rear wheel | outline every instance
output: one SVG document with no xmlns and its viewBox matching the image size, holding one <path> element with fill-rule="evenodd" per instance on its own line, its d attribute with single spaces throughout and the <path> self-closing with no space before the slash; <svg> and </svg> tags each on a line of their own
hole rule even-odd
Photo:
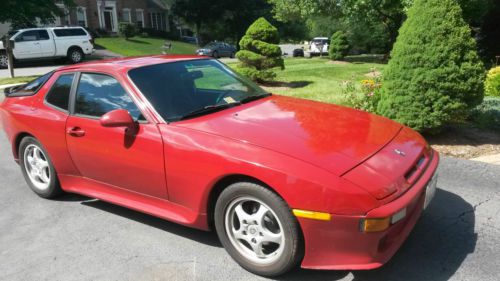
<svg viewBox="0 0 500 281">
<path fill-rule="evenodd" d="M 298 224 L 284 200 L 271 191 L 257 184 L 243 182 L 231 185 L 222 192 L 216 204 L 215 213 L 215 224 L 218 236 L 228 253 L 243 267 L 253 273 L 265 276 L 274 276 L 282 274 L 288 271 L 298 263 L 302 256 L 301 252 L 302 246 Z"/>
<path fill-rule="evenodd" d="M 2 51 L 1 53 L 0 51 L 0 68 L 8 68 L 8 58 L 7 53 Z"/>
<path fill-rule="evenodd" d="M 84 58 L 84 55 L 82 51 L 78 48 L 73 48 L 69 50 L 68 53 L 67 57 L 70 63 L 74 64 L 82 62 Z"/>
<path fill-rule="evenodd" d="M 29 186 L 38 196 L 45 198 L 53 198 L 62 193 L 54 167 L 46 151 L 40 143 L 34 137 L 26 137 L 21 140 L 19 148 L 19 159 L 23 175 Z"/>
</svg>

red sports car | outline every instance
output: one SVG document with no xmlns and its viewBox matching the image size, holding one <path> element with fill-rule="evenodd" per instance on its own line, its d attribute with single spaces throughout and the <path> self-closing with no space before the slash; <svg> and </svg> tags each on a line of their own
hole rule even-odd
<svg viewBox="0 0 500 281">
<path fill-rule="evenodd" d="M 257 274 L 271 276 L 282 274 L 299 263 L 305 268 L 322 269 L 372 269 L 380 266 L 390 259 L 407 237 L 435 192 L 439 156 L 417 132 L 382 117 L 335 105 L 270 94 L 214 59 L 186 56 L 154 56 L 94 62 L 60 68 L 23 86 L 7 89 L 0 111 L 4 129 L 12 145 L 12 151 L 30 188 L 41 197 L 52 198 L 64 191 L 83 194 L 185 225 L 206 230 L 214 228 L 227 252 L 244 268 Z"/>
</svg>

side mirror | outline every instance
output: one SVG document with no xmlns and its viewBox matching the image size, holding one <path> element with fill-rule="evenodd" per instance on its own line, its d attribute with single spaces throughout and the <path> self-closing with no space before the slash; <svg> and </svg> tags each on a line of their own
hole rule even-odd
<svg viewBox="0 0 500 281">
<path fill-rule="evenodd" d="M 100 119 L 100 124 L 104 127 L 126 127 L 127 129 L 127 133 L 135 133 L 136 129 L 136 123 L 131 116 L 127 110 L 121 109 L 117 109 L 104 114 Z"/>
</svg>

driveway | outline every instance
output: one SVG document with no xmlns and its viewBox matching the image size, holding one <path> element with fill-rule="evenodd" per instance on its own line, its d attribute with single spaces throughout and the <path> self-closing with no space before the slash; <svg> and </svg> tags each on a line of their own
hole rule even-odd
<svg viewBox="0 0 500 281">
<path fill-rule="evenodd" d="M 221 246 L 215 234 L 191 229 L 97 200 L 75 195 L 66 195 L 57 200 L 44 200 L 32 193 L 25 183 L 18 166 L 13 160 L 5 135 L 1 132 L 0 137 L 0 230 L 0 280 L 226 280 L 265 280 L 242 269 L 232 260 Z M 317 271 L 297 269 L 277 280 L 424 280 L 428 281 L 465 280 L 498 281 L 500 277 L 500 167 L 472 161 L 444 158 L 440 167 L 439 187 L 434 200 L 415 228 L 407 241 L 393 259 L 382 268 L 370 271 Z"/>
<path fill-rule="evenodd" d="M 55 60 L 44 60 L 42 61 L 18 62 L 14 69 L 15 76 L 23 76 L 42 75 L 58 68 L 64 66 L 64 64 L 59 63 Z M 86 60 L 96 60 L 112 58 L 121 57 L 120 55 L 111 52 L 105 49 L 98 49 L 91 56 L 86 56 Z M 0 69 L 0 78 L 6 78 L 10 77 L 9 69 Z"/>
</svg>

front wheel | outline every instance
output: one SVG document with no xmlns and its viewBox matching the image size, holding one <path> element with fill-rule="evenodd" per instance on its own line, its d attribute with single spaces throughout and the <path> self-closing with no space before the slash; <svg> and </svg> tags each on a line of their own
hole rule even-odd
<svg viewBox="0 0 500 281">
<path fill-rule="evenodd" d="M 212 55 L 213 58 L 219 58 L 219 55 L 217 51 L 214 51 Z"/>
<path fill-rule="evenodd" d="M 6 52 L 0 52 L 0 68 L 8 68 L 8 57 Z"/>
<path fill-rule="evenodd" d="M 273 192 L 257 184 L 244 182 L 231 185 L 222 192 L 216 204 L 215 213 L 215 225 L 218 236 L 227 251 L 237 263 L 252 273 L 265 276 L 276 276 L 287 272 L 299 262 L 302 256 L 302 241 L 297 220 L 295 219 L 285 201 Z"/>
</svg>

